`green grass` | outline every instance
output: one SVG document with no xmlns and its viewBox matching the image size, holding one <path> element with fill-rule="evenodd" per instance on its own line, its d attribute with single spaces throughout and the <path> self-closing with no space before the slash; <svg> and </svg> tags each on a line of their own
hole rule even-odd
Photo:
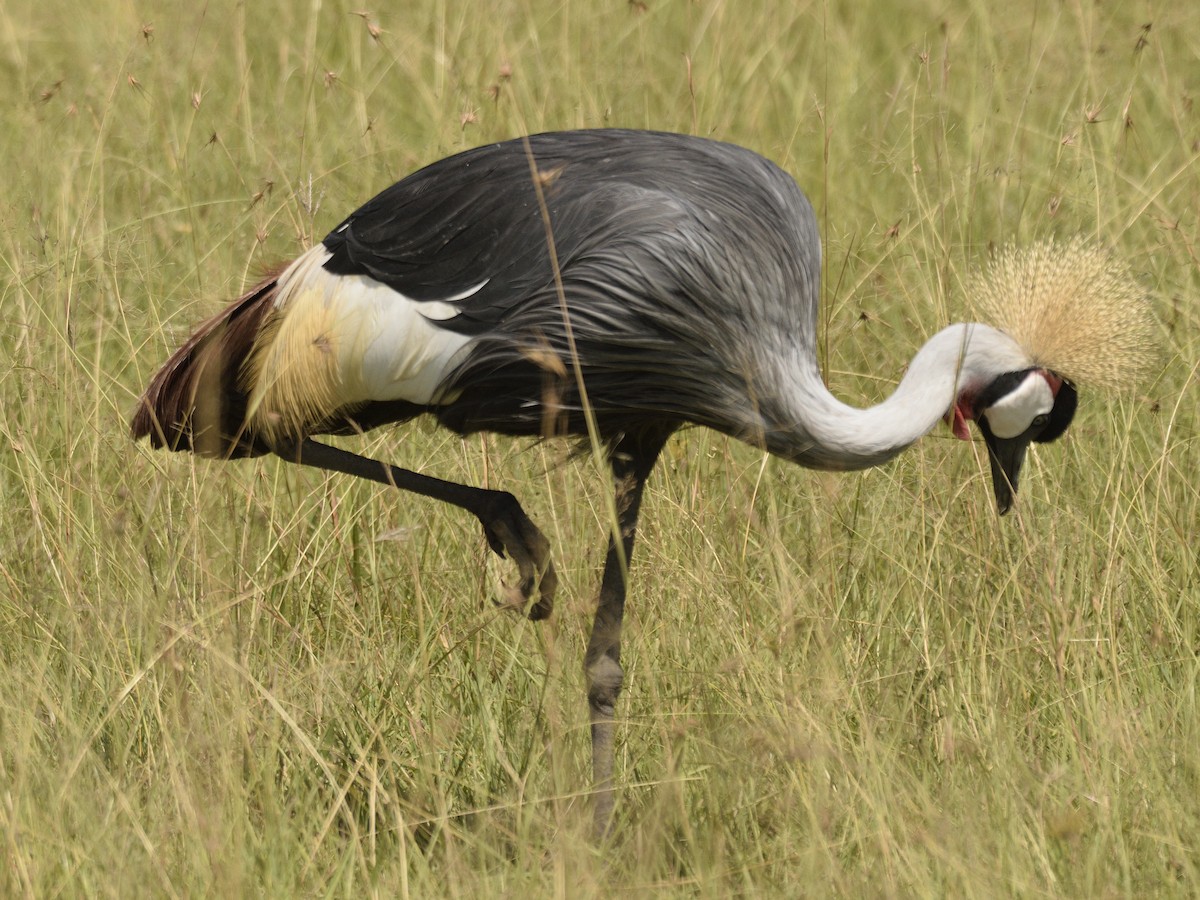
<svg viewBox="0 0 1200 900">
<path fill-rule="evenodd" d="M 1200 175 L 1200 9 L 1185 3 L 755 3 L 410 2 L 363 19 L 355 2 L 150 4 L 9 0 L 1 11 L 0 348 L 0 894 L 7 896 L 730 896 L 1194 896 L 1200 889 L 1200 514 L 1198 422 Z M 352 444 L 430 474 L 511 489 L 554 543 L 563 581 L 555 619 L 538 627 L 491 606 L 509 570 L 488 552 L 475 522 L 452 509 L 268 460 L 222 464 L 155 452 L 128 441 L 125 423 L 141 386 L 186 332 L 266 266 L 316 242 L 340 217 L 405 172 L 454 150 L 531 130 L 607 124 L 687 131 L 747 144 L 781 163 L 807 188 L 822 222 L 826 253 L 824 364 L 835 393 L 863 405 L 886 394 L 921 341 L 967 308 L 961 285 L 993 244 L 1086 233 L 1111 244 L 1153 292 L 1161 352 L 1147 381 L 1118 397 L 1086 391 L 1068 438 L 1033 452 L 1014 514 L 995 517 L 983 450 L 939 431 L 886 469 L 840 476 L 809 473 L 697 428 L 673 438 L 648 490 L 627 618 L 616 831 L 605 849 L 588 844 L 587 720 L 581 663 L 607 524 L 604 476 L 561 446 L 452 436 L 419 424 Z"/>
</svg>

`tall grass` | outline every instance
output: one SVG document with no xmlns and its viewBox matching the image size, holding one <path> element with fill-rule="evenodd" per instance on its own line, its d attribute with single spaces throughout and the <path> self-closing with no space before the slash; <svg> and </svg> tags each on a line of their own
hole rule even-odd
<svg viewBox="0 0 1200 900">
<path fill-rule="evenodd" d="M 1200 593 L 1197 429 L 1200 11 L 1179 3 L 752 3 L 410 2 L 389 13 L 346 2 L 151 4 L 9 0 L 1 11 L 0 255 L 0 893 L 11 896 L 587 895 L 1194 895 L 1200 888 Z M 561 446 L 452 436 L 419 424 L 354 441 L 357 448 L 439 476 L 514 490 L 554 543 L 563 581 L 556 618 L 538 627 L 492 607 L 507 571 L 463 514 L 418 499 L 267 460 L 222 464 L 150 451 L 127 440 L 125 421 L 145 379 L 189 330 L 263 268 L 315 242 L 347 211 L 414 167 L 461 148 L 531 130 L 608 124 L 687 131 L 754 146 L 794 173 L 818 207 L 826 246 L 823 364 L 835 393 L 862 405 L 886 395 L 922 340 L 964 312 L 963 279 L 995 243 L 1085 232 L 1113 245 L 1154 294 L 1162 350 L 1151 378 L 1117 397 L 1085 392 L 1069 437 L 1033 453 L 1014 514 L 994 516 L 983 451 L 937 434 L 885 469 L 843 477 L 804 472 L 701 429 L 673 438 L 648 492 L 627 620 L 616 833 L 604 849 L 587 842 L 587 725 L 580 664 L 604 543 L 607 480 L 591 460 L 570 460 Z"/>
</svg>

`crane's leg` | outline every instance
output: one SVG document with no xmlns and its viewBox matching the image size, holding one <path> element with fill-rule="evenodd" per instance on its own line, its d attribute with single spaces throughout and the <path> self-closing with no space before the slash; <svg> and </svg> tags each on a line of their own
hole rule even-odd
<svg viewBox="0 0 1200 900">
<path fill-rule="evenodd" d="M 529 600 L 537 589 L 538 595 L 528 614 L 532 620 L 546 619 L 552 612 L 557 579 L 546 538 L 525 514 L 516 498 L 510 493 L 462 485 L 407 470 L 306 438 L 292 443 L 276 445 L 272 451 L 288 461 L 356 476 L 446 502 L 471 512 L 481 521 L 490 548 L 503 558 L 506 554 L 516 562 L 521 580 L 518 588 L 524 600 Z"/>
<path fill-rule="evenodd" d="M 595 792 L 594 833 L 597 840 L 604 838 L 610 826 L 615 800 L 613 776 L 614 760 L 614 707 L 624 679 L 620 662 L 620 642 L 629 567 L 644 484 L 668 436 L 668 432 L 635 440 L 627 437 L 615 446 L 611 461 L 616 494 L 617 532 L 611 534 L 602 578 L 597 609 L 585 656 L 584 664 L 590 708 L 594 788 Z"/>
</svg>

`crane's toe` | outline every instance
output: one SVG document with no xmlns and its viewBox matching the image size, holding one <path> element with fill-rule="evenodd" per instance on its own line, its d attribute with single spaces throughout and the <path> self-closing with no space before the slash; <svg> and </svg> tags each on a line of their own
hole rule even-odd
<svg viewBox="0 0 1200 900">
<path fill-rule="evenodd" d="M 550 553 L 550 543 L 526 515 L 512 495 L 503 494 L 505 501 L 501 508 L 481 518 L 486 538 L 491 549 L 500 556 L 511 558 L 517 565 L 520 578 L 518 585 L 509 589 L 512 605 L 521 608 L 537 594 L 527 613 L 531 620 L 541 620 L 549 617 L 552 611 L 557 584 L 557 576 Z"/>
</svg>

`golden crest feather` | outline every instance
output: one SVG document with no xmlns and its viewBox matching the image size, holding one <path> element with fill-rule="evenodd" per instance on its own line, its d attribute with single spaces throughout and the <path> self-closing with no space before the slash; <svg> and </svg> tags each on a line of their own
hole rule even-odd
<svg viewBox="0 0 1200 900">
<path fill-rule="evenodd" d="M 1106 249 L 1080 236 L 1063 243 L 1049 239 L 1027 247 L 1008 246 L 1000 250 L 970 282 L 968 295 L 979 311 L 982 319 L 1008 334 L 1027 351 L 1035 364 L 1051 370 L 1076 383 L 1105 388 L 1127 387 L 1145 372 L 1152 356 L 1152 324 L 1148 293 L 1138 283 L 1128 267 Z"/>
</svg>

